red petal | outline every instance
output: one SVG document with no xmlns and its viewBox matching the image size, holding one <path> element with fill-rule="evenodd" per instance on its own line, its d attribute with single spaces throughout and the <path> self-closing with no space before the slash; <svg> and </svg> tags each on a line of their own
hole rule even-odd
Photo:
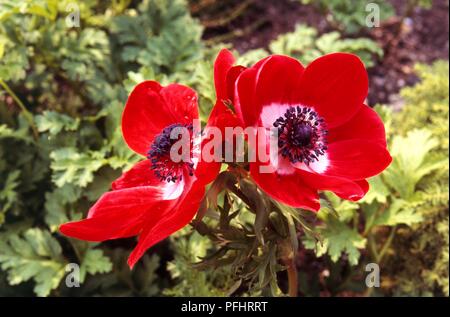
<svg viewBox="0 0 450 317">
<path fill-rule="evenodd" d="M 178 123 L 192 123 L 192 119 L 198 118 L 197 98 L 195 92 L 191 89 L 181 85 L 173 84 L 166 87 L 161 87 L 157 82 L 151 81 L 145 81 L 136 86 L 128 98 L 122 117 L 122 131 L 124 139 L 130 148 L 139 154 L 146 155 L 155 136 L 160 133 L 166 127 L 171 124 Z"/>
<path fill-rule="evenodd" d="M 72 222 L 61 225 L 60 230 L 65 235 L 83 240 L 92 241 L 102 241 L 106 240 L 132 236 L 138 234 L 141 229 L 145 214 L 151 210 L 152 213 L 157 212 L 153 207 L 160 192 L 151 187 L 138 187 L 140 188 L 127 189 L 109 192 L 105 193 L 89 211 L 88 218 L 77 222 Z M 153 215 L 157 218 L 160 216 L 155 214 Z"/>
<path fill-rule="evenodd" d="M 133 215 L 136 217 L 124 219 L 124 215 L 117 211 L 104 216 L 93 218 L 89 218 L 79 221 L 66 223 L 60 226 L 60 232 L 66 236 L 92 242 L 99 242 L 112 239 L 123 238 L 130 237 L 139 234 L 142 228 L 143 219 L 142 215 Z"/>
<path fill-rule="evenodd" d="M 164 100 L 167 107 L 163 110 L 170 112 L 172 117 L 176 119 L 174 123 L 192 124 L 194 119 L 198 119 L 199 116 L 198 109 L 197 95 L 195 91 L 190 88 L 189 87 L 177 84 L 171 84 L 167 86 L 162 88 L 160 92 L 161 95 Z"/>
<path fill-rule="evenodd" d="M 194 185 L 191 191 L 186 196 L 184 199 L 180 199 L 179 203 L 172 207 L 171 209 L 164 212 L 164 216 L 155 223 L 146 224 L 145 228 L 139 237 L 138 244 L 130 255 L 128 260 L 128 264 L 132 269 L 135 264 L 150 247 L 187 225 L 194 217 L 199 207 L 204 194 L 204 186 L 200 186 Z"/>
<path fill-rule="evenodd" d="M 256 184 L 265 192 L 274 199 L 287 205 L 298 208 L 302 208 L 314 211 L 318 211 L 320 208 L 319 198 L 317 192 L 306 185 L 296 173 L 288 175 L 280 175 L 276 173 L 261 173 L 259 170 L 259 165 L 253 162 L 250 166 L 250 173 Z"/>
<path fill-rule="evenodd" d="M 116 211 L 122 211 L 124 215 L 128 213 L 138 213 L 150 206 L 161 199 L 162 191 L 160 188 L 151 186 L 147 186 L 143 187 L 137 187 L 118 190 L 105 193 L 99 199 L 91 208 L 88 213 L 88 218 L 91 218 L 103 215 Z"/>
<path fill-rule="evenodd" d="M 227 97 L 230 101 L 234 102 L 235 85 L 237 80 L 237 79 L 242 72 L 247 69 L 246 67 L 237 65 L 233 67 L 228 71 L 226 79 L 227 85 Z"/>
<path fill-rule="evenodd" d="M 258 109 L 262 109 L 262 107 L 269 106 L 274 103 L 282 105 L 295 105 L 299 103 L 299 89 L 300 79 L 303 73 L 304 69 L 303 65 L 295 59 L 290 57 L 278 55 L 272 55 L 260 68 L 257 76 L 256 93 L 256 106 Z"/>
<path fill-rule="evenodd" d="M 159 93 L 162 88 L 157 82 L 151 81 L 146 81 L 137 85 L 133 90 L 129 96 L 122 116 L 122 131 L 125 141 L 132 150 L 145 156 L 155 136 L 160 133 L 163 128 L 174 122 L 174 118 L 165 111 L 166 105 Z"/>
<path fill-rule="evenodd" d="M 363 192 L 363 193 L 362 197 L 358 198 L 351 199 L 349 200 L 356 201 L 363 198 L 366 195 L 370 188 L 368 181 L 364 180 L 358 180 L 360 181 L 355 181 L 356 184 L 358 184 Z"/>
<path fill-rule="evenodd" d="M 367 193 L 370 187 L 368 182 L 365 180 L 360 180 L 358 181 L 354 181 L 354 183 L 360 187 L 361 191 L 360 193 L 359 190 L 357 195 L 356 192 L 352 195 L 342 194 L 340 191 L 334 193 L 340 198 L 352 201 L 357 201 L 363 198 Z"/>
<path fill-rule="evenodd" d="M 214 79 L 216 94 L 216 103 L 212 110 L 207 123 L 208 126 L 214 126 L 220 128 L 223 134 L 225 127 L 229 126 L 232 127 L 240 124 L 239 120 L 233 112 L 226 106 L 224 102 L 233 101 L 232 95 L 233 95 L 234 84 L 238 76 L 243 69 L 242 66 L 233 67 L 235 60 L 231 52 L 226 49 L 222 49 L 217 56 L 214 66 Z"/>
<path fill-rule="evenodd" d="M 244 127 L 257 125 L 258 120 L 261 109 L 255 104 L 256 100 L 255 94 L 257 73 L 260 69 L 272 56 L 269 56 L 257 62 L 253 67 L 241 70 L 241 72 L 235 81 L 233 97 L 234 97 L 234 104 L 236 113 Z"/>
<path fill-rule="evenodd" d="M 145 186 L 161 186 L 161 181 L 155 177 L 154 171 L 151 168 L 151 164 L 150 160 L 143 160 L 134 165 L 131 169 L 124 173 L 116 180 L 112 184 L 112 189 L 117 190 L 136 187 Z"/>
<path fill-rule="evenodd" d="M 349 120 L 358 112 L 366 97 L 368 92 L 368 76 L 364 66 L 360 59 L 355 55 L 343 53 L 335 53 L 326 55 L 315 60 L 309 65 L 306 68 L 301 79 L 301 93 L 302 104 L 312 106 L 326 121 L 329 128 L 337 127 Z"/>
<path fill-rule="evenodd" d="M 228 72 L 231 68 L 235 62 L 234 56 L 230 51 L 226 49 L 222 49 L 219 53 L 215 61 L 214 66 L 214 80 L 216 95 L 216 99 L 219 101 L 226 99 L 228 99 L 227 88 L 227 76 Z"/>
<path fill-rule="evenodd" d="M 346 123 L 336 128 L 329 130 L 328 139 L 327 137 L 329 143 L 346 140 L 356 139 L 360 139 L 375 142 L 386 147 L 386 140 L 385 129 L 382 120 L 374 110 L 364 104 L 355 116 L 354 116 Z"/>
<path fill-rule="evenodd" d="M 207 126 L 204 131 L 206 136 L 208 135 L 207 131 L 211 127 L 217 128 L 221 130 L 222 141 L 229 142 L 233 140 L 225 140 L 225 129 L 228 127 L 234 128 L 235 127 L 242 126 L 242 122 L 233 110 L 224 103 L 230 101 L 233 105 L 234 96 L 233 98 L 234 92 L 235 82 L 240 74 L 245 68 L 241 66 L 234 66 L 236 67 L 229 68 L 226 77 L 226 87 L 224 88 L 226 91 L 224 95 L 218 91 L 215 93 L 219 96 L 214 107 L 211 112 L 210 116 L 208 119 Z M 205 175 L 207 183 L 211 182 L 216 177 L 221 164 L 219 163 L 207 163 L 201 162 L 195 175 Z M 204 138 L 203 146 L 212 139 L 212 135 L 208 138 Z"/>
<path fill-rule="evenodd" d="M 206 153 L 206 150 L 202 150 L 201 153 L 201 160 L 199 161 L 195 171 L 195 175 L 199 182 L 205 185 L 210 183 L 216 178 L 220 171 L 221 165 L 221 157 L 212 157 L 215 159 L 211 162 L 203 160 L 208 155 L 214 156 L 219 153 Z M 202 149 L 204 148 L 205 144 L 211 141 L 211 138 L 206 138 L 202 140 Z"/>
<path fill-rule="evenodd" d="M 233 66 L 235 60 L 231 52 L 226 49 L 222 49 L 216 59 L 214 66 L 214 79 L 216 94 L 216 103 L 214 106 L 208 119 L 207 126 L 214 126 L 220 128 L 223 134 L 226 127 L 234 127 L 240 125 L 241 123 L 239 119 L 236 115 L 224 102 L 233 102 L 234 87 L 237 76 L 246 68 L 241 66 Z"/>
<path fill-rule="evenodd" d="M 338 196 L 344 199 L 355 201 L 361 199 L 367 191 L 363 187 L 365 181 L 355 182 L 342 178 L 335 177 L 317 174 L 301 170 L 296 171 L 303 181 L 308 187 L 318 190 L 328 190 L 334 192 Z"/>
<path fill-rule="evenodd" d="M 215 127 L 221 130 L 223 137 L 225 134 L 225 127 L 233 127 L 242 126 L 242 123 L 240 119 L 229 107 L 225 105 L 223 100 L 217 100 L 212 110 L 207 122 L 207 127 Z"/>
<path fill-rule="evenodd" d="M 298 104 L 300 100 L 299 95 L 299 83 L 304 69 L 300 62 L 290 57 L 278 55 L 273 55 L 261 61 L 260 61 L 253 67 L 243 72 L 239 77 L 237 82 L 235 95 L 237 112 L 247 126 L 252 126 L 256 125 L 263 107 L 272 105 L 273 104 L 288 105 Z"/>
<path fill-rule="evenodd" d="M 194 179 L 190 174 L 189 168 L 185 167 L 183 171 L 183 180 L 176 183 L 163 181 L 156 177 L 154 172 L 151 168 L 151 164 L 149 160 L 145 160 L 138 163 L 112 183 L 112 190 L 118 190 L 143 186 L 148 187 L 153 186 L 158 194 L 158 198 L 164 200 L 170 200 L 178 198 L 184 191 L 188 191 Z M 195 172 L 196 177 L 201 179 L 204 184 L 211 182 L 219 172 L 220 167 L 209 166 L 208 164 L 215 164 L 213 163 L 199 163 Z M 201 171 L 197 171 L 199 167 L 201 167 Z M 217 169 L 217 174 L 213 174 Z"/>
<path fill-rule="evenodd" d="M 261 109 L 256 106 L 255 101 L 255 94 L 256 80 L 257 70 L 254 68 L 248 68 L 240 74 L 236 82 L 235 89 L 235 109 L 238 116 L 241 119 L 245 126 L 254 126 L 258 122 L 259 116 Z"/>
<path fill-rule="evenodd" d="M 333 176 L 345 178 L 353 180 L 362 180 L 378 174 L 384 170 L 391 163 L 392 159 L 384 145 L 369 141 L 359 140 L 346 140 L 329 144 L 327 152 L 329 162 L 327 168 L 323 174 Z"/>
<path fill-rule="evenodd" d="M 195 175 L 199 181 L 206 185 L 210 183 L 216 178 L 220 171 L 221 166 L 221 162 L 213 162 L 209 163 L 201 161 L 199 163 L 195 172 Z"/>
</svg>

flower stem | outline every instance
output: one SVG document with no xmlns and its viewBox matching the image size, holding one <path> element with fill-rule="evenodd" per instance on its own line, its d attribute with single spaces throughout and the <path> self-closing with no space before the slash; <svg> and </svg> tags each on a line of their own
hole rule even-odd
<svg viewBox="0 0 450 317">
<path fill-rule="evenodd" d="M 27 120 L 33 132 L 34 138 L 37 139 L 38 137 L 38 131 L 36 126 L 35 125 L 34 121 L 33 116 L 27 109 L 23 103 L 7 84 L 6 82 L 1 79 L 0 80 L 0 86 L 2 86 L 5 91 L 10 95 L 17 104 L 22 111 L 26 120 Z"/>
<path fill-rule="evenodd" d="M 297 267 L 296 267 L 294 258 L 290 257 L 291 258 L 287 258 L 283 259 L 284 265 L 286 265 L 288 277 L 288 295 L 291 297 L 297 297 L 298 295 L 298 276 Z"/>
<path fill-rule="evenodd" d="M 255 213 L 256 211 L 256 207 L 254 203 L 238 188 L 233 184 L 228 184 L 228 189 L 240 199 Z"/>
<path fill-rule="evenodd" d="M 370 231 L 368 235 L 369 251 L 371 256 L 373 260 L 378 261 L 378 257 L 379 257 L 376 245 L 375 239 L 372 233 Z"/>
<path fill-rule="evenodd" d="M 379 263 L 383 260 L 384 256 L 389 248 L 392 242 L 396 232 L 397 227 L 395 225 L 391 230 L 389 235 L 381 250 L 378 255 L 377 262 Z"/>
<path fill-rule="evenodd" d="M 297 297 L 298 295 L 298 274 L 294 259 L 290 259 L 288 265 L 287 269 L 288 279 L 288 293 L 290 297 Z"/>
<path fill-rule="evenodd" d="M 390 247 L 395 236 L 396 230 L 397 230 L 397 226 L 393 226 L 390 232 L 388 237 L 379 252 L 376 251 L 376 246 L 375 241 L 372 234 L 369 234 L 369 245 L 372 252 L 372 257 L 377 264 L 380 265 L 383 260 L 386 253 L 389 248 Z M 370 297 L 372 293 L 373 289 L 374 288 L 367 288 L 365 295 L 366 297 Z"/>
</svg>

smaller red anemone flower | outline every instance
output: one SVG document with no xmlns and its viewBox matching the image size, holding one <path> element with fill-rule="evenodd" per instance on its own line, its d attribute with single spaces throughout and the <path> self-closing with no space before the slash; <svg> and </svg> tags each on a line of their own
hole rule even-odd
<svg viewBox="0 0 450 317">
<path fill-rule="evenodd" d="M 126 172 L 112 184 L 112 191 L 105 193 L 90 210 L 86 219 L 61 225 L 60 230 L 65 235 L 87 241 L 99 241 L 134 236 L 139 236 L 138 243 L 128 259 L 128 263 L 131 269 L 147 249 L 186 225 L 191 221 L 198 209 L 204 194 L 206 184 L 213 180 L 218 173 L 219 165 L 211 168 L 202 165 L 207 163 L 199 162 L 200 151 L 194 142 L 195 134 L 194 119 L 198 119 L 197 95 L 192 89 L 178 84 L 173 84 L 163 87 L 155 81 L 146 81 L 136 86 L 129 97 L 122 116 L 122 131 L 125 141 L 132 150 L 146 158 Z M 190 145 L 190 156 L 176 162 L 170 158 L 171 145 L 180 140 L 171 138 L 172 130 L 185 127 Z"/>
<path fill-rule="evenodd" d="M 272 157 L 269 163 L 258 160 L 250 164 L 250 174 L 259 187 L 276 200 L 294 207 L 300 207 L 316 211 L 320 208 L 318 190 L 330 190 L 343 199 L 358 200 L 362 198 L 369 188 L 366 178 L 376 175 L 385 169 L 392 160 L 386 147 L 385 127 L 376 112 L 363 103 L 368 93 L 368 78 L 364 65 L 356 55 L 341 53 L 334 53 L 318 58 L 305 68 L 300 62 L 287 56 L 273 55 L 242 71 L 235 82 L 234 102 L 235 110 L 245 127 L 260 127 L 264 134 L 265 142 L 258 144 L 257 151 L 266 151 L 265 155 Z M 276 153 L 270 150 L 270 140 L 275 134 L 278 147 Z M 268 173 L 261 172 L 261 166 L 270 166 L 272 171 Z"/>
<path fill-rule="evenodd" d="M 246 69 L 245 67 L 240 65 L 234 66 L 235 59 L 231 52 L 226 49 L 222 49 L 219 53 L 214 64 L 214 82 L 216 94 L 216 102 L 211 112 L 208 122 L 210 125 L 220 129 L 223 135 L 225 135 L 225 127 L 234 127 L 242 125 L 240 119 L 236 114 L 233 108 L 234 92 L 234 85 L 240 73 Z"/>
<path fill-rule="evenodd" d="M 234 66 L 235 60 L 231 52 L 226 49 L 222 49 L 219 53 L 214 64 L 214 82 L 216 94 L 216 102 L 212 110 L 208 119 L 208 123 L 204 130 L 203 136 L 205 144 L 211 141 L 214 143 L 213 139 L 217 137 L 216 142 L 220 137 L 220 142 L 222 146 L 221 154 L 217 153 L 210 153 L 216 162 L 221 162 L 224 156 L 223 153 L 228 150 L 228 145 L 236 144 L 236 135 L 226 135 L 226 128 L 234 128 L 242 125 L 239 117 L 237 116 L 233 107 L 234 91 L 234 85 L 237 78 L 242 71 L 246 69 L 244 66 Z M 208 147 L 204 147 L 204 152 L 208 153 Z M 215 135 L 220 131 L 221 135 Z"/>
</svg>

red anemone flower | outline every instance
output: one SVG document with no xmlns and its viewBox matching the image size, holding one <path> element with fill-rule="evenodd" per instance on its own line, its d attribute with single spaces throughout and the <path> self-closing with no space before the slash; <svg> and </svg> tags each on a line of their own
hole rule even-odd
<svg viewBox="0 0 450 317">
<path fill-rule="evenodd" d="M 195 144 L 196 139 L 192 120 L 198 119 L 197 95 L 192 89 L 178 84 L 173 84 L 163 87 L 155 81 L 146 81 L 136 86 L 128 98 L 122 117 L 122 133 L 127 144 L 135 152 L 146 157 L 112 183 L 112 191 L 105 193 L 90 210 L 86 219 L 61 225 L 60 230 L 65 235 L 87 241 L 99 241 L 134 236 L 138 236 L 138 243 L 128 259 L 128 263 L 131 269 L 147 249 L 189 223 L 197 212 L 205 191 L 205 185 L 215 178 L 218 173 L 218 166 L 209 168 L 199 161 L 200 147 Z M 170 152 L 173 144 L 178 141 L 171 133 L 178 128 L 185 128 L 178 133 L 185 131 L 190 147 L 190 154 L 177 162 L 171 159 Z"/>
<path fill-rule="evenodd" d="M 208 122 L 210 125 L 220 129 L 223 136 L 226 127 L 234 127 L 243 125 L 233 109 L 234 91 L 234 84 L 241 72 L 247 68 L 239 65 L 235 66 L 234 67 L 235 59 L 231 52 L 226 49 L 222 49 L 219 53 L 214 64 L 214 82 L 216 94 L 216 102 L 211 112 Z"/>
<path fill-rule="evenodd" d="M 258 144 L 257 151 L 265 151 L 271 158 L 270 162 L 264 162 L 257 157 L 256 162 L 250 163 L 250 172 L 252 177 L 262 190 L 275 199 L 291 206 L 304 208 L 316 211 L 320 208 L 318 190 L 330 190 L 343 199 L 360 200 L 368 190 L 369 186 L 365 179 L 381 172 L 389 165 L 392 160 L 386 146 L 385 128 L 377 113 L 363 103 L 368 93 L 368 77 L 364 66 L 360 59 L 353 54 L 335 53 L 318 58 L 305 68 L 299 61 L 286 56 L 272 55 L 240 73 L 235 83 L 234 102 L 235 109 L 245 127 L 260 127 L 259 131 L 265 131 L 262 144 Z M 270 151 L 269 143 L 274 134 L 277 139 L 278 151 Z M 268 173 L 261 172 L 261 166 L 270 166 L 273 170 Z"/>
</svg>

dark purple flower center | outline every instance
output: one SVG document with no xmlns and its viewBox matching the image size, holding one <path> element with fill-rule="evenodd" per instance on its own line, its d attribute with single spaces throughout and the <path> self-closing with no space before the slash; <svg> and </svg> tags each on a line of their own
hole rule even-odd
<svg viewBox="0 0 450 317">
<path fill-rule="evenodd" d="M 301 106 L 297 106 L 288 108 L 284 115 L 275 120 L 273 126 L 278 128 L 278 145 L 280 153 L 283 157 L 287 158 L 293 163 L 302 163 L 309 164 L 318 160 L 319 157 L 324 154 L 327 149 L 327 145 L 326 136 L 328 132 L 324 121 L 315 111 L 310 108 Z"/>
<path fill-rule="evenodd" d="M 151 168 L 155 174 L 161 181 L 172 182 L 176 182 L 182 180 L 185 167 L 191 176 L 193 175 L 194 164 L 191 160 L 191 155 L 187 158 L 183 158 L 178 162 L 172 161 L 170 154 L 172 146 L 182 138 L 181 133 L 182 129 L 186 129 L 190 134 L 190 144 L 189 144 L 192 154 L 192 132 L 193 128 L 192 124 L 181 124 L 177 123 L 168 126 L 162 130 L 162 132 L 156 136 L 147 154 L 147 158 L 151 161 Z M 178 135 L 178 138 L 171 138 L 175 135 Z M 175 129 L 180 129 L 178 130 L 174 132 Z"/>
</svg>

